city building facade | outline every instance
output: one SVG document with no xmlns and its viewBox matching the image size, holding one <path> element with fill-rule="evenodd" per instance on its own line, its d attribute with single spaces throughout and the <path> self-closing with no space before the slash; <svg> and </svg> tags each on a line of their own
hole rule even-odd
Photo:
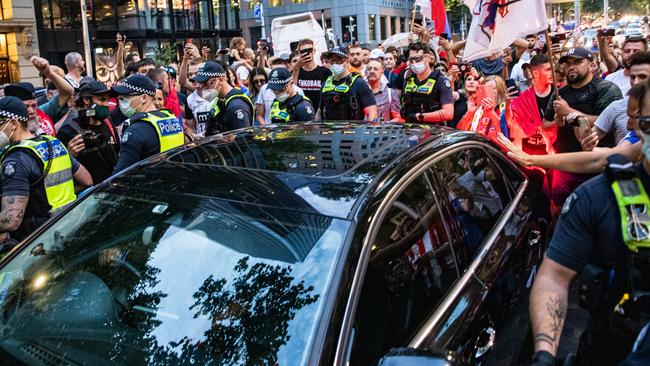
<svg viewBox="0 0 650 366">
<path fill-rule="evenodd" d="M 312 12 L 316 20 L 323 25 L 323 19 L 325 24 L 323 28 L 332 29 L 333 34 L 338 37 L 338 42 L 347 43 L 354 40 L 371 47 L 375 46 L 393 34 L 407 31 L 413 5 L 413 0 L 363 0 L 359 1 L 339 0 L 260 0 L 263 11 L 266 37 L 270 37 L 272 20 L 277 17 L 308 12 Z M 240 16 L 242 29 L 244 36 L 252 44 L 262 37 L 262 23 L 260 18 L 256 16 L 255 7 L 258 1 L 248 1 L 241 0 Z M 355 26 L 351 34 L 350 24 Z"/>
<path fill-rule="evenodd" d="M 13 82 L 24 81 L 35 82 L 37 85 L 41 83 L 38 73 L 29 60 L 32 55 L 38 55 L 38 36 L 34 24 L 34 11 L 33 2 L 29 0 L 0 0 L 0 85 Z"/>
</svg>

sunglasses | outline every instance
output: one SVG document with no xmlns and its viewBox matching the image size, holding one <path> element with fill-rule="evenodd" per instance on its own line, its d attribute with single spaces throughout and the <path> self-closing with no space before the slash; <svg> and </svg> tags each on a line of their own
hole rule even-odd
<svg viewBox="0 0 650 366">
<path fill-rule="evenodd" d="M 420 56 L 409 57 L 408 60 L 409 61 L 412 63 L 416 63 L 422 61 L 424 59 L 424 55 Z"/>
<path fill-rule="evenodd" d="M 266 79 L 255 79 L 252 81 L 256 84 L 258 84 L 262 85 L 266 83 Z"/>
</svg>

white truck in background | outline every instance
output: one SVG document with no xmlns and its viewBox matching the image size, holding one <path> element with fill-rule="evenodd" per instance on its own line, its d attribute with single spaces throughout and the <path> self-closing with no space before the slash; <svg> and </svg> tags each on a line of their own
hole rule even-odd
<svg viewBox="0 0 650 366">
<path fill-rule="evenodd" d="M 274 54 L 278 55 L 282 53 L 290 53 L 295 50 L 299 41 L 306 38 L 313 40 L 315 45 L 315 61 L 320 65 L 320 54 L 330 49 L 326 36 L 326 33 L 311 12 L 304 13 L 274 18 L 271 25 L 271 38 Z"/>
</svg>

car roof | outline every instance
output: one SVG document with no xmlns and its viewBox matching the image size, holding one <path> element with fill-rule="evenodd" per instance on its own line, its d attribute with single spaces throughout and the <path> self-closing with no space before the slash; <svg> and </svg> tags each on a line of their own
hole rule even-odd
<svg viewBox="0 0 650 366">
<path fill-rule="evenodd" d="M 231 133 L 209 137 L 173 150 L 111 179 L 110 183 L 133 188 L 177 194 L 189 194 L 287 209 L 341 218 L 348 218 L 357 200 L 362 197 L 366 188 L 382 174 L 388 165 L 396 160 L 403 159 L 418 146 L 435 138 L 456 131 L 447 128 L 396 124 L 330 123 L 309 123 L 297 125 L 276 125 L 238 130 Z"/>
</svg>

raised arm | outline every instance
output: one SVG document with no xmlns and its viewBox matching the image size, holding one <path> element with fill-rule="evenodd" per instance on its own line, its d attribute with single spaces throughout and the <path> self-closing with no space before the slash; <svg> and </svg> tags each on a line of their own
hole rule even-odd
<svg viewBox="0 0 650 366">
<path fill-rule="evenodd" d="M 56 73 L 51 70 L 49 63 L 46 59 L 36 56 L 32 56 L 31 61 L 33 65 L 55 85 L 59 95 L 59 104 L 63 107 L 67 105 L 69 99 L 73 96 L 74 92 L 72 85 L 63 78 Z"/>
</svg>

